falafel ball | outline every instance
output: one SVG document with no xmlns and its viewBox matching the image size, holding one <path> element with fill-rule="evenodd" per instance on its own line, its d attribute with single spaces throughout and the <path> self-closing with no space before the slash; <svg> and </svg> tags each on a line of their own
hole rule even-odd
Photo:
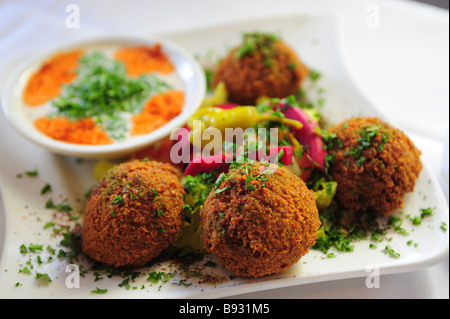
<svg viewBox="0 0 450 319">
<path fill-rule="evenodd" d="M 99 184 L 93 191 L 87 201 L 83 218 L 82 241 L 82 251 L 88 256 L 97 261 L 116 267 L 125 267 L 134 268 L 142 266 L 158 255 L 169 246 L 178 233 L 182 224 L 181 209 L 182 211 L 184 189 L 179 179 L 179 172 L 169 164 L 151 161 L 132 160 L 118 165 L 110 169 Z"/>
<path fill-rule="evenodd" d="M 244 34 L 243 43 L 238 47 L 230 51 L 226 57 L 220 62 L 214 73 L 211 86 L 215 87 L 220 82 L 224 82 L 228 95 L 228 101 L 242 105 L 255 105 L 258 98 L 262 97 L 275 98 L 284 98 L 290 95 L 297 93 L 300 88 L 301 82 L 309 73 L 308 69 L 300 60 L 294 51 L 286 44 L 277 37 L 270 34 L 256 33 Z"/>
<path fill-rule="evenodd" d="M 217 187 L 211 191 L 205 203 L 201 215 L 201 225 L 203 229 L 203 240 L 205 248 L 210 252 L 216 255 L 218 259 L 225 267 L 236 275 L 248 277 L 258 277 L 283 271 L 295 263 L 308 252 L 310 247 L 315 243 L 316 234 L 320 226 L 320 222 L 313 192 L 307 188 L 305 183 L 298 177 L 285 168 L 272 164 L 268 166 L 262 163 L 248 163 L 236 168 L 231 168 L 227 175 L 218 178 Z"/>
<path fill-rule="evenodd" d="M 421 153 L 404 132 L 375 117 L 357 117 L 343 122 L 331 129 L 329 133 L 336 135 L 329 150 L 329 155 L 334 157 L 329 169 L 330 174 L 337 183 L 337 188 L 335 198 L 342 208 L 350 213 L 365 212 L 371 212 L 387 214 L 394 210 L 402 207 L 405 194 L 413 191 L 417 179 L 422 169 L 422 163 L 420 157 Z"/>
</svg>

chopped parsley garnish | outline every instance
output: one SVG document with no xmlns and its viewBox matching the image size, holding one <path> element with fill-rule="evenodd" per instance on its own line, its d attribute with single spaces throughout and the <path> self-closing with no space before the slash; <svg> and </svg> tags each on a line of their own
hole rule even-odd
<svg viewBox="0 0 450 319">
<path fill-rule="evenodd" d="M 81 241 L 80 237 L 76 234 L 69 232 L 71 231 L 65 231 L 67 232 L 63 233 L 63 238 L 60 242 L 61 246 L 67 247 L 71 249 L 71 251 L 69 255 L 70 257 L 74 257 L 78 255 L 81 251 Z"/>
<path fill-rule="evenodd" d="M 31 275 L 31 270 L 27 267 L 25 267 L 21 269 L 20 268 L 19 272 L 22 273 L 29 275 Z"/>
<path fill-rule="evenodd" d="M 205 68 L 204 72 L 206 80 L 207 92 L 209 92 L 212 88 L 212 84 L 211 84 L 213 79 L 214 73 L 214 71 L 206 69 Z"/>
<path fill-rule="evenodd" d="M 313 249 L 321 251 L 326 254 L 332 249 L 333 249 L 339 252 L 352 252 L 354 249 L 354 243 L 363 240 L 370 240 L 379 242 L 384 238 L 387 228 L 392 227 L 393 224 L 388 224 L 387 226 L 383 226 L 374 216 L 368 215 L 361 216 L 361 221 L 349 224 L 342 221 L 346 213 L 341 211 L 335 205 L 330 205 L 329 207 L 320 211 L 321 226 L 317 233 L 316 243 L 312 247 Z"/>
<path fill-rule="evenodd" d="M 324 172 L 328 177 L 329 175 L 329 170 L 331 166 L 331 164 L 335 161 L 336 155 L 336 153 L 334 153 L 330 155 L 330 154 L 325 155 L 324 164 Z"/>
<path fill-rule="evenodd" d="M 36 273 L 36 279 L 38 279 L 45 282 L 50 282 L 52 281 L 48 274 L 42 273 Z"/>
<path fill-rule="evenodd" d="M 156 190 L 157 189 L 151 188 L 149 190 L 153 195 L 153 201 L 155 201 L 158 196 L 159 196 Z"/>
<path fill-rule="evenodd" d="M 220 181 L 225 178 L 225 174 L 222 174 L 217 177 L 217 172 L 213 171 L 211 172 L 198 174 L 195 176 L 187 175 L 184 183 L 185 193 L 186 191 L 184 208 L 190 211 L 191 214 L 195 212 L 202 207 L 207 198 L 209 194 L 213 189 L 216 184 L 220 184 Z"/>
<path fill-rule="evenodd" d="M 118 284 L 119 287 L 125 287 L 127 290 L 131 288 L 130 283 L 129 285 L 130 278 L 128 278 L 124 279 L 121 283 Z"/>
<path fill-rule="evenodd" d="M 138 113 L 143 109 L 145 101 L 149 99 L 152 94 L 162 93 L 171 87 L 168 84 L 154 75 L 143 75 L 137 78 L 127 77 L 125 66 L 119 61 L 110 58 L 98 52 L 94 52 L 83 57 L 79 61 L 79 66 L 77 70 L 77 79 L 72 83 L 63 87 L 62 94 L 51 102 L 55 110 L 49 116 L 67 117 L 72 120 L 80 120 L 86 118 L 94 118 L 96 123 L 101 125 L 111 138 L 119 140 L 124 138 L 127 130 L 127 120 L 125 114 L 129 113 L 134 114 Z"/>
<path fill-rule="evenodd" d="M 131 190 L 129 194 L 129 195 L 131 199 L 138 199 L 138 196 L 134 195 L 134 194 Z"/>
<path fill-rule="evenodd" d="M 221 193 L 225 191 L 230 188 L 230 186 L 226 186 L 228 187 L 225 187 L 221 189 L 216 189 L 214 192 L 214 196 L 216 196 L 216 195 Z"/>
<path fill-rule="evenodd" d="M 91 291 L 92 294 L 106 294 L 108 291 L 108 289 L 101 289 L 97 287 L 96 288 L 96 289 Z"/>
<path fill-rule="evenodd" d="M 334 225 L 325 225 L 323 229 L 319 229 L 320 236 L 318 236 L 315 243 L 312 248 L 321 251 L 326 254 L 331 248 L 335 248 L 337 251 L 344 252 L 352 252 L 354 248 L 353 242 L 355 238 L 359 238 L 359 234 L 357 232 L 353 233 L 354 234 L 345 232 L 343 228 L 332 227 Z"/>
<path fill-rule="evenodd" d="M 230 169 L 238 169 L 240 174 L 246 175 L 245 183 L 244 187 L 249 191 L 253 191 L 257 189 L 257 186 L 251 183 L 254 180 L 259 180 L 263 183 L 258 187 L 265 187 L 265 183 L 270 177 L 273 172 L 271 168 L 269 168 L 263 172 L 259 174 L 255 174 L 251 170 L 253 166 L 254 162 L 242 163 L 234 162 L 230 164 Z M 263 163 L 267 166 L 269 166 L 269 163 Z"/>
<path fill-rule="evenodd" d="M 46 247 L 48 248 L 46 248 L 49 253 L 50 251 L 50 254 L 54 255 L 56 253 L 56 249 L 53 248 L 49 246 Z"/>
<path fill-rule="evenodd" d="M 336 145 L 340 148 L 344 147 L 342 141 L 338 138 L 336 133 L 332 133 L 328 132 L 325 130 L 318 130 L 317 134 L 318 133 L 320 133 L 324 141 L 324 149 L 327 150 L 333 149 Z"/>
<path fill-rule="evenodd" d="M 38 171 L 36 170 L 32 170 L 34 171 L 26 171 L 25 174 L 30 177 L 34 177 L 38 176 Z"/>
<path fill-rule="evenodd" d="M 64 250 L 60 249 L 58 251 L 57 257 L 59 258 L 63 258 L 67 257 L 67 254 Z"/>
<path fill-rule="evenodd" d="M 177 283 L 172 283 L 172 285 L 182 286 L 187 287 L 189 287 L 193 284 L 191 283 L 186 283 L 185 280 L 181 280 Z"/>
<path fill-rule="evenodd" d="M 426 208 L 421 208 L 421 213 L 420 217 L 423 218 L 429 216 L 431 216 L 433 213 L 433 209 L 430 207 Z"/>
<path fill-rule="evenodd" d="M 31 244 L 28 248 L 31 252 L 42 251 L 43 249 L 43 245 L 35 244 Z"/>
<path fill-rule="evenodd" d="M 362 156 L 358 158 L 355 162 L 355 164 L 359 167 L 364 163 L 365 159 L 366 158 Z"/>
<path fill-rule="evenodd" d="M 400 256 L 400 254 L 393 249 L 390 245 L 386 245 L 385 250 L 386 253 L 390 256 L 394 258 L 399 258 Z"/>
<path fill-rule="evenodd" d="M 256 189 L 257 187 L 255 185 L 251 184 L 251 181 L 254 180 L 254 177 L 249 174 L 250 175 L 247 175 L 245 183 L 245 187 L 248 191 L 252 191 Z"/>
<path fill-rule="evenodd" d="M 59 211 L 63 211 L 68 212 L 72 211 L 72 207 L 68 204 L 54 204 L 52 200 L 53 199 L 48 199 L 48 201 L 46 203 L 45 207 L 49 209 L 55 209 Z"/>
<path fill-rule="evenodd" d="M 25 254 L 29 251 L 28 250 L 27 248 L 23 243 L 20 247 L 20 253 Z"/>
<path fill-rule="evenodd" d="M 361 167 L 367 159 L 362 155 L 363 151 L 368 149 L 373 148 L 377 151 L 384 150 L 385 146 L 389 139 L 387 135 L 381 133 L 380 128 L 376 125 L 372 125 L 374 126 L 364 128 L 360 131 L 356 146 L 351 146 L 350 149 L 345 150 L 344 155 L 347 156 L 351 155 L 354 158 L 356 166 Z M 324 150 L 330 150 L 336 147 L 339 148 L 343 148 L 344 146 L 343 142 L 338 138 L 336 133 L 330 132 L 325 131 L 327 130 L 322 130 L 319 132 L 323 138 L 324 142 Z M 329 154 L 325 159 L 326 164 L 325 169 L 327 173 L 328 170 L 329 163 L 335 160 Z M 380 134 L 382 142 L 378 144 L 377 148 L 375 148 L 375 138 Z M 348 127 L 347 123 L 342 123 L 342 130 Z M 351 162 L 347 159 L 346 162 L 348 164 Z M 376 163 L 375 158 L 372 162 Z"/>
<path fill-rule="evenodd" d="M 243 43 L 239 48 L 237 52 L 237 58 L 241 58 L 263 48 L 269 49 L 273 44 L 275 42 L 280 38 L 274 34 L 269 34 L 257 32 L 252 33 L 243 33 Z"/>
<path fill-rule="evenodd" d="M 418 216 L 413 216 L 415 217 L 408 215 L 408 219 L 409 217 L 411 221 L 412 221 L 413 225 L 420 225 L 422 223 L 422 219 Z"/>
<path fill-rule="evenodd" d="M 421 213 L 419 216 L 415 216 L 407 215 L 407 219 L 408 218 L 412 221 L 413 225 L 419 225 L 421 224 L 423 219 L 428 216 L 432 216 L 433 214 L 433 210 L 430 206 L 429 208 L 422 208 L 420 209 Z"/>
<path fill-rule="evenodd" d="M 355 160 L 355 164 L 359 167 L 363 164 L 366 158 L 362 154 L 363 151 L 370 148 L 373 148 L 375 143 L 375 137 L 381 134 L 382 143 L 378 144 L 377 150 L 384 150 L 385 145 L 388 141 L 387 135 L 380 133 L 380 128 L 376 125 L 364 128 L 360 131 L 360 136 L 357 141 L 357 146 L 355 147 L 352 146 L 350 149 L 350 155 L 352 155 Z"/>
<path fill-rule="evenodd" d="M 45 194 L 51 191 L 52 189 L 51 190 L 51 185 L 47 183 L 48 184 L 45 184 L 42 188 L 40 192 L 41 195 Z"/>
<path fill-rule="evenodd" d="M 164 283 L 168 282 L 174 275 L 171 273 L 167 273 L 160 271 L 152 271 L 154 272 L 149 272 L 148 275 L 147 281 L 150 281 L 154 283 L 158 283 L 160 280 Z"/>
<path fill-rule="evenodd" d="M 394 230 L 403 235 L 409 235 L 409 234 L 402 226 L 403 221 L 400 217 L 391 215 L 390 217 L 389 215 L 389 224 L 393 226 L 394 226 Z"/>
<path fill-rule="evenodd" d="M 310 70 L 309 74 L 309 78 L 314 82 L 316 82 L 320 79 L 322 75 L 319 71 L 315 70 Z"/>
<path fill-rule="evenodd" d="M 110 203 L 114 205 L 117 204 L 121 204 L 123 203 L 123 199 L 121 195 L 116 195 L 112 202 Z"/>
<path fill-rule="evenodd" d="M 239 48 L 237 49 L 236 56 L 239 60 L 245 56 L 253 54 L 255 52 L 261 52 L 263 59 L 263 63 L 265 67 L 271 67 L 274 63 L 275 58 L 276 54 L 276 49 L 275 42 L 279 40 L 279 37 L 274 34 L 269 34 L 257 32 L 252 33 L 243 33 L 243 42 Z M 289 66 L 292 67 L 292 65 Z"/>
</svg>

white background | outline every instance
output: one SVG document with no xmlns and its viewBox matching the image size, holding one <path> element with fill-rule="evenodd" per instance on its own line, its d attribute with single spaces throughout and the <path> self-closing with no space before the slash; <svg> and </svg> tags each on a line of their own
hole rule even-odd
<svg viewBox="0 0 450 319">
<path fill-rule="evenodd" d="M 0 69 L 16 57 L 28 54 L 59 41 L 94 33 L 114 32 L 161 33 L 267 16 L 297 13 L 340 13 L 344 18 L 344 45 L 353 74 L 365 92 L 377 106 L 385 110 L 402 126 L 422 151 L 424 161 L 428 162 L 439 181 L 448 199 L 449 76 L 449 20 L 448 11 L 410 1 L 383 0 L 279 0 L 275 1 L 261 0 L 199 0 L 139 1 L 135 0 L 119 1 L 33 1 L 0 1 Z M 444 261 L 427 269 L 407 273 L 381 276 L 380 288 L 367 289 L 365 285 L 365 278 L 349 279 L 283 288 L 236 296 L 247 298 L 449 298 L 449 265 L 447 256 Z M 67 28 L 66 21 L 67 15 L 66 6 L 75 3 L 80 9 L 80 28 Z M 375 10 L 378 14 L 377 25 L 368 24 L 369 15 Z M 9 75 L 0 73 L 0 86 Z"/>
</svg>

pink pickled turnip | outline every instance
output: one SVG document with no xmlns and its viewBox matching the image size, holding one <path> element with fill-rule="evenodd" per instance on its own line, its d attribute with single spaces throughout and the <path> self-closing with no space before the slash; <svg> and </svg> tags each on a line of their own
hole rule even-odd
<svg viewBox="0 0 450 319">
<path fill-rule="evenodd" d="M 190 162 L 187 166 L 185 170 L 185 175 L 195 176 L 200 173 L 205 173 L 210 172 L 214 170 L 219 174 L 228 170 L 228 163 L 226 163 L 226 156 L 222 154 L 221 155 L 217 155 L 195 159 Z"/>
<path fill-rule="evenodd" d="M 325 163 L 325 157 L 327 154 L 325 150 L 322 137 L 318 132 L 320 129 L 319 125 L 303 110 L 297 107 L 293 107 L 289 105 L 284 104 L 277 106 L 280 110 L 287 118 L 299 121 L 303 124 L 303 128 L 299 129 L 291 127 L 290 130 L 301 145 L 308 145 L 305 154 L 309 156 L 313 166 L 316 166 L 322 170 L 324 169 Z"/>
<path fill-rule="evenodd" d="M 282 146 L 277 148 L 278 154 L 282 149 L 283 153 L 283 154 L 279 160 L 281 163 L 287 166 L 291 165 L 292 164 L 293 152 L 293 147 L 291 146 Z"/>
</svg>

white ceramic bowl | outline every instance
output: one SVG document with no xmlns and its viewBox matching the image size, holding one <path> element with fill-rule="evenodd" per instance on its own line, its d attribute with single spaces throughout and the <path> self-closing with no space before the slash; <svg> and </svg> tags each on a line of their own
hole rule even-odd
<svg viewBox="0 0 450 319">
<path fill-rule="evenodd" d="M 85 158 L 110 158 L 124 156 L 132 152 L 143 148 L 169 135 L 172 130 L 183 126 L 187 120 L 199 107 L 206 91 L 206 82 L 203 70 L 199 64 L 189 53 L 179 46 L 162 38 L 151 36 L 137 36 L 122 35 L 114 36 L 91 37 L 58 45 L 39 53 L 22 63 L 11 76 L 6 84 L 2 97 L 2 106 L 7 118 L 16 131 L 30 141 L 55 153 Z M 124 46 L 153 45 L 157 43 L 161 44 L 163 52 L 167 54 L 175 67 L 176 76 L 185 93 L 185 103 L 181 113 L 163 126 L 150 133 L 129 138 L 122 142 L 104 145 L 86 145 L 67 143 L 50 138 L 36 129 L 24 103 L 22 96 L 23 90 L 29 78 L 45 61 L 58 52 L 79 49 L 91 49 L 108 50 Z"/>
</svg>

